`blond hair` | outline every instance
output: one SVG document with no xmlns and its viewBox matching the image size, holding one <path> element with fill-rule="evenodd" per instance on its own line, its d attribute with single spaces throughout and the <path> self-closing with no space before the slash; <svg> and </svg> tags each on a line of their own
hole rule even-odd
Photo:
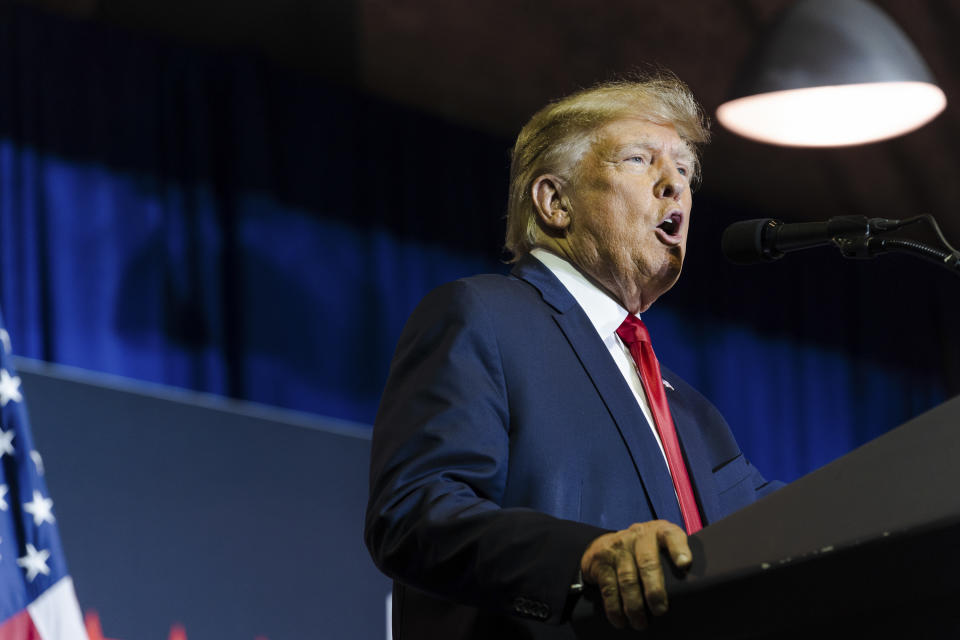
<svg viewBox="0 0 960 640">
<path fill-rule="evenodd" d="M 616 119 L 631 116 L 640 117 L 656 124 L 672 125 L 697 159 L 698 147 L 709 141 L 709 123 L 702 109 L 686 85 L 670 72 L 660 72 L 638 80 L 607 82 L 578 92 L 549 104 L 534 115 L 520 132 L 512 151 L 507 217 L 506 249 L 512 253 L 514 262 L 535 247 L 539 233 L 538 219 L 532 201 L 531 188 L 536 178 L 546 173 L 553 173 L 564 179 L 571 179 L 583 154 L 589 149 L 592 135 L 601 127 Z M 699 161 L 695 161 L 690 183 L 696 184 L 700 176 Z"/>
</svg>

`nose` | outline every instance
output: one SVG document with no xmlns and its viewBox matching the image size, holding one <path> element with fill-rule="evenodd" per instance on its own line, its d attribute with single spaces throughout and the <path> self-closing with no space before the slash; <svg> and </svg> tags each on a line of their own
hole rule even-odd
<svg viewBox="0 0 960 640">
<path fill-rule="evenodd" d="M 655 193 L 658 198 L 667 198 L 678 199 L 683 193 L 687 187 L 686 179 L 681 175 L 676 167 L 664 164 L 660 177 L 655 186 Z"/>
</svg>

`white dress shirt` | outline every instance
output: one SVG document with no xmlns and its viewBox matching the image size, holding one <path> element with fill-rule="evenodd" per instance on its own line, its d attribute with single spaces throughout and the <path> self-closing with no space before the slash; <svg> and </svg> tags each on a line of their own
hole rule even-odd
<svg viewBox="0 0 960 640">
<path fill-rule="evenodd" d="M 568 261 L 544 249 L 535 248 L 530 253 L 541 262 L 553 273 L 581 307 L 600 336 L 636 399 L 659 446 L 666 464 L 666 457 L 655 425 L 636 365 L 627 347 L 615 332 L 629 313 L 620 303 L 590 281 Z"/>
</svg>

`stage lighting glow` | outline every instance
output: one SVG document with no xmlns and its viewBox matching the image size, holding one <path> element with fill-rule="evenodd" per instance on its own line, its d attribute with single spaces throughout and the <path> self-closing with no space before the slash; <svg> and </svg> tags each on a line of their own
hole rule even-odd
<svg viewBox="0 0 960 640">
<path fill-rule="evenodd" d="M 917 129 L 937 116 L 946 107 L 946 96 L 938 86 L 926 82 L 876 82 L 785 90 L 753 95 L 733 100 L 720 106 L 716 114 L 721 123 L 733 132 L 757 141 L 787 146 L 812 147 L 847 146 L 888 139 Z"/>
</svg>

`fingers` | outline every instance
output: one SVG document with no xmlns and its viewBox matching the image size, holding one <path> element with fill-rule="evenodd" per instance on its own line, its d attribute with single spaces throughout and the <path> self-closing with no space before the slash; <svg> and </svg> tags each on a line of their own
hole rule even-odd
<svg viewBox="0 0 960 640">
<path fill-rule="evenodd" d="M 692 562 L 692 554 L 690 550 L 686 533 L 678 527 L 665 527 L 658 530 L 659 544 L 660 548 L 666 549 L 675 566 L 681 569 L 688 569 Z"/>
<path fill-rule="evenodd" d="M 667 597 L 665 583 L 659 555 L 659 534 L 642 536 L 636 539 L 634 554 L 647 603 L 654 615 L 663 615 L 667 610 Z"/>
<path fill-rule="evenodd" d="M 617 573 L 614 567 L 606 563 L 601 565 L 598 571 L 599 580 L 597 582 L 602 597 L 604 609 L 607 617 L 613 626 L 619 629 L 625 626 L 626 622 L 621 601 L 620 590 Z"/>
<path fill-rule="evenodd" d="M 632 555 L 625 543 L 624 531 L 602 535 L 593 541 L 581 559 L 581 569 L 585 581 L 596 583 L 599 588 L 607 618 L 615 628 L 624 628 L 630 616 L 631 625 L 642 622 L 639 617 L 643 611 L 643 604 L 641 591 L 637 583 L 636 570 Z"/>
<path fill-rule="evenodd" d="M 584 579 L 599 586 L 607 618 L 616 628 L 623 628 L 628 621 L 630 626 L 639 630 L 647 627 L 646 605 L 654 615 L 664 615 L 668 606 L 664 577 L 660 559 L 660 549 L 666 550 L 674 563 L 681 568 L 688 568 L 692 557 L 685 532 L 675 525 L 664 521 L 633 524 L 629 529 L 603 535 L 594 540 L 583 555 L 581 563 Z"/>
<path fill-rule="evenodd" d="M 634 629 L 645 629 L 647 623 L 644 605 L 644 598 L 637 569 L 637 565 L 632 554 L 625 549 L 623 553 L 619 554 L 616 573 L 622 610 Z"/>
</svg>

